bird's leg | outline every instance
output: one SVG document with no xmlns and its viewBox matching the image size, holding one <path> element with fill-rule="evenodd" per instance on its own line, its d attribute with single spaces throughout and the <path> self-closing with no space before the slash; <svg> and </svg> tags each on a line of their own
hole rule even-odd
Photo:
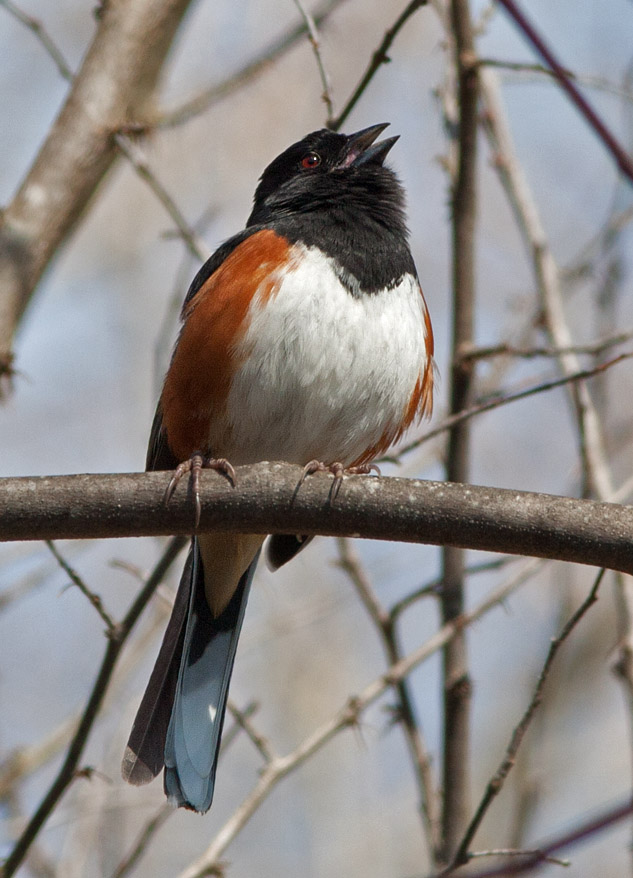
<svg viewBox="0 0 633 878">
<path fill-rule="evenodd" d="M 329 464 L 314 459 L 305 465 L 297 486 L 298 489 L 308 476 L 317 472 L 327 472 L 332 474 L 334 478 L 330 491 L 330 501 L 334 502 L 338 494 L 343 481 L 343 475 L 360 475 L 375 472 L 380 476 L 381 474 L 379 467 L 374 464 L 364 464 L 346 467 L 340 462 L 336 462 Z"/>
<path fill-rule="evenodd" d="M 226 476 L 235 487 L 236 483 L 236 473 L 230 462 L 224 458 L 215 458 L 207 456 L 200 452 L 194 452 L 189 459 L 180 463 L 173 473 L 166 489 L 164 499 L 165 505 L 168 505 L 180 480 L 187 474 L 191 473 L 191 485 L 195 500 L 195 507 L 196 511 L 195 522 L 196 530 L 199 524 L 201 513 L 201 506 L 199 490 L 200 486 L 200 474 L 203 469 L 212 469 Z"/>
</svg>

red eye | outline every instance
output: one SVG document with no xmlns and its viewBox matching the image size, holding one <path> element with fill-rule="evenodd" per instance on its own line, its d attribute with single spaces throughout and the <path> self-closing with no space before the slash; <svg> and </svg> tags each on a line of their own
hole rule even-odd
<svg viewBox="0 0 633 878">
<path fill-rule="evenodd" d="M 301 160 L 300 164 L 303 169 L 311 169 L 316 167 L 320 165 L 321 161 L 321 157 L 316 153 L 309 153 Z"/>
</svg>

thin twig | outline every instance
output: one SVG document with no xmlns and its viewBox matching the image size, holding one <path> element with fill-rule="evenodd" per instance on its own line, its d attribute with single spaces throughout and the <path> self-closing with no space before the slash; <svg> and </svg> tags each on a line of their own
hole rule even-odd
<svg viewBox="0 0 633 878">
<path fill-rule="evenodd" d="M 170 816 L 175 813 L 175 809 L 168 803 L 164 803 L 160 807 L 150 819 L 144 824 L 131 849 L 112 874 L 112 878 L 124 878 L 129 875 L 139 862 L 153 838 Z"/>
<path fill-rule="evenodd" d="M 461 357 L 467 359 L 482 359 L 500 356 L 509 356 L 528 359 L 535 358 L 558 358 L 566 354 L 591 355 L 596 356 L 615 346 L 622 344 L 633 338 L 633 331 L 626 331 L 590 344 L 561 347 L 544 346 L 536 347 L 517 347 L 508 343 L 483 347 L 474 347 L 471 351 L 465 350 L 460 353 Z"/>
<path fill-rule="evenodd" d="M 333 114 L 333 103 L 331 91 L 331 86 L 328 74 L 325 68 L 322 56 L 318 32 L 313 16 L 306 10 L 301 0 L 293 0 L 296 6 L 302 16 L 315 57 L 322 86 L 322 98 L 326 106 L 328 123 L 332 120 Z"/>
<path fill-rule="evenodd" d="M 580 382 L 593 377 L 618 364 L 633 357 L 633 352 L 627 352 L 590 369 L 581 370 L 575 373 L 560 378 L 542 382 L 515 393 L 507 393 L 474 405 L 456 414 L 446 417 L 435 427 L 416 439 L 398 449 L 398 457 L 408 453 L 459 423 L 469 420 L 476 416 L 500 407 L 526 398 L 530 396 L 553 390 L 571 383 Z M 391 456 L 383 459 L 398 460 Z"/>
<path fill-rule="evenodd" d="M 494 58 L 479 57 L 478 63 L 481 67 L 485 67 L 522 74 L 533 74 L 528 78 L 532 81 L 545 77 L 549 80 L 556 80 L 556 75 L 551 68 L 537 63 L 519 62 Z M 620 99 L 633 102 L 633 91 L 603 77 L 577 73 L 566 68 L 565 73 L 570 79 L 588 88 L 604 92 Z M 526 81 L 524 77 L 521 81 Z"/>
<path fill-rule="evenodd" d="M 526 249 L 530 256 L 543 312 L 546 331 L 555 347 L 568 348 L 574 345 L 566 318 L 558 268 L 546 236 L 535 201 L 516 155 L 510 130 L 504 112 L 497 77 L 490 69 L 481 71 L 482 92 L 486 110 L 483 116 L 484 128 L 496 156 L 495 167 L 515 215 Z M 572 386 L 572 400 L 578 424 L 580 452 L 585 480 L 584 492 L 604 498 L 612 492 L 612 484 L 601 425 L 586 384 L 581 382 Z M 579 370 L 579 361 L 573 353 L 561 355 L 559 362 L 562 372 L 567 375 Z"/>
<path fill-rule="evenodd" d="M 199 261 L 204 261 L 209 255 L 209 250 L 188 224 L 174 201 L 160 182 L 156 174 L 150 167 L 139 146 L 122 133 L 117 133 L 114 138 L 121 152 L 130 163 L 139 177 L 144 180 L 172 219 L 182 240 L 186 243 L 191 254 Z M 18 20 L 34 31 L 47 52 L 54 60 L 63 76 L 71 82 L 75 75 L 64 60 L 61 52 L 38 20 L 31 17 L 22 12 L 9 0 L 0 0 L 0 5 L 4 5 Z"/>
<path fill-rule="evenodd" d="M 119 149 L 132 165 L 137 173 L 147 184 L 156 197 L 165 209 L 177 228 L 180 236 L 185 243 L 189 251 L 197 260 L 204 262 L 211 253 L 205 244 L 187 222 L 185 218 L 173 199 L 151 169 L 140 147 L 124 134 L 118 133 L 113 137 Z"/>
<path fill-rule="evenodd" d="M 328 127 L 336 131 L 340 129 L 367 88 L 379 68 L 384 64 L 389 62 L 388 52 L 395 38 L 406 22 L 418 9 L 427 4 L 429 0 L 411 0 L 397 19 L 392 27 L 387 30 L 379 47 L 375 50 L 364 74 L 340 113 L 337 117 L 329 120 Z"/>
<path fill-rule="evenodd" d="M 222 733 L 221 748 L 222 753 L 229 747 L 238 736 L 241 731 L 244 731 L 244 725 L 234 716 L 233 721 L 230 727 Z M 230 712 L 237 711 L 241 719 L 248 721 L 255 714 L 259 707 L 258 702 L 254 701 L 249 702 L 243 709 L 238 709 L 229 699 L 227 706 Z"/>
<path fill-rule="evenodd" d="M 578 89 L 545 41 L 513 0 L 498 0 L 504 7 L 537 52 L 544 60 L 552 70 L 560 85 L 583 115 L 593 130 L 612 155 L 622 173 L 633 184 L 633 161 Z"/>
<path fill-rule="evenodd" d="M 228 709 L 234 720 L 236 729 L 242 729 L 260 754 L 266 764 L 274 760 L 276 755 L 268 740 L 260 733 L 256 730 L 250 720 L 250 716 L 256 708 L 255 704 L 250 705 L 246 710 L 240 710 L 229 698 L 228 705 Z"/>
<path fill-rule="evenodd" d="M 391 606 L 390 615 L 395 622 L 403 612 L 415 603 L 424 598 L 432 596 L 436 597 L 441 590 L 443 583 L 442 577 L 438 577 L 410 592 Z M 517 556 L 504 556 L 496 559 L 470 565 L 465 568 L 465 575 L 469 577 L 481 573 L 495 571 L 520 560 Z"/>
<path fill-rule="evenodd" d="M 530 189 L 517 159 L 509 127 L 504 112 L 496 75 L 490 70 L 482 70 L 481 78 L 486 111 L 483 117 L 485 129 L 492 147 L 500 157 L 495 165 L 516 217 L 518 226 L 531 257 L 547 331 L 555 347 L 569 347 L 573 340 L 566 318 L 558 269 L 549 245 Z M 577 419 L 584 486 L 584 494 L 606 500 L 614 495 L 613 481 L 602 423 L 585 382 L 573 383 L 573 402 Z M 633 719 L 633 580 L 618 575 L 616 582 L 619 658 L 616 666 L 623 682 L 629 714 Z M 574 354 L 565 354 L 559 359 L 561 370 L 568 375 L 578 369 L 578 360 Z"/>
<path fill-rule="evenodd" d="M 36 771 L 56 756 L 61 749 L 68 744 L 76 725 L 77 719 L 72 716 L 67 718 L 44 739 L 30 745 L 17 748 L 5 756 L 0 763 L 0 801 L 9 797 L 19 781 Z"/>
<path fill-rule="evenodd" d="M 633 803 L 628 800 L 607 810 L 597 816 L 576 824 L 575 828 L 547 840 L 536 846 L 533 854 L 525 857 L 522 862 L 514 863 L 507 863 L 501 866 L 469 874 L 469 878 L 507 878 L 512 875 L 524 874 L 534 870 L 547 859 L 559 851 L 586 839 L 613 826 L 633 814 Z"/>
<path fill-rule="evenodd" d="M 50 36 L 48 32 L 40 20 L 29 15 L 23 11 L 10 0 L 0 0 L 0 6 L 4 7 L 9 13 L 34 33 L 35 36 L 56 65 L 61 76 L 68 81 L 72 81 L 74 74 L 61 51 Z"/>
<path fill-rule="evenodd" d="M 116 624 L 112 618 L 105 609 L 101 598 L 90 589 L 79 575 L 62 556 L 52 540 L 46 540 L 46 545 L 64 571 L 71 580 L 88 599 L 92 605 L 97 611 L 106 626 L 109 635 L 114 631 Z"/>
<path fill-rule="evenodd" d="M 517 753 L 533 717 L 541 702 L 543 690 L 553 663 L 560 648 L 593 604 L 597 601 L 599 587 L 606 571 L 602 569 L 598 574 L 587 597 L 569 619 L 558 636 L 551 641 L 550 647 L 530 702 L 519 723 L 514 730 L 502 761 L 495 774 L 488 783 L 484 794 L 458 847 L 451 865 L 444 874 L 446 874 L 469 861 L 468 850 L 475 835 L 492 802 L 502 789 L 506 779 L 514 765 Z"/>
<path fill-rule="evenodd" d="M 305 22 L 302 22 L 283 34 L 260 54 L 227 79 L 209 88 L 180 106 L 169 111 L 164 111 L 154 123 L 154 127 L 167 128 L 179 125 L 205 112 L 217 103 L 235 92 L 253 80 L 273 63 L 296 45 L 308 32 Z M 329 16 L 345 0 L 328 0 L 313 13 L 312 20 L 317 28 L 321 26 Z"/>
<path fill-rule="evenodd" d="M 495 849 L 473 852 L 468 853 L 469 860 L 486 857 L 538 857 L 540 862 L 546 862 L 564 867 L 568 867 L 572 864 L 570 860 L 545 855 L 543 852 L 536 849 L 526 850 L 507 848 L 509 849 Z"/>
<path fill-rule="evenodd" d="M 145 114 L 156 89 L 160 72 L 181 20 L 192 0 L 129 0 L 125 3 L 105 3 L 93 37 L 56 118 L 16 192 L 3 209 L 0 232 L 0 377 L 4 386 L 15 371 L 13 352 L 14 336 L 38 283 L 55 255 L 77 226 L 97 188 L 118 156 L 112 135 L 133 122 L 146 122 Z"/>
<path fill-rule="evenodd" d="M 179 878 L 201 878 L 217 867 L 222 854 L 281 780 L 304 763 L 342 730 L 356 725 L 362 713 L 390 688 L 406 677 L 414 668 L 441 649 L 455 635 L 456 631 L 469 626 L 507 598 L 517 585 L 504 584 L 489 595 L 473 610 L 443 626 L 424 644 L 394 665 L 385 673 L 371 683 L 357 695 L 350 697 L 341 709 L 312 733 L 292 752 L 276 759 L 265 768 L 254 787 L 221 828 L 206 851 L 180 874 Z"/>
<path fill-rule="evenodd" d="M 412 695 L 407 681 L 403 679 L 397 683 L 394 689 L 398 702 L 395 712 L 404 733 L 419 790 L 420 803 L 419 808 L 422 817 L 433 864 L 438 862 L 440 843 L 440 825 L 441 813 L 436 782 L 427 745 L 415 714 Z M 339 553 L 338 564 L 347 574 L 378 631 L 389 666 L 396 664 L 402 657 L 397 636 L 395 615 L 386 611 L 381 605 L 357 553 L 348 538 L 338 538 L 337 543 Z"/>
<path fill-rule="evenodd" d="M 102 662 L 86 706 L 63 763 L 55 779 L 3 865 L 2 878 L 10 878 L 17 870 L 43 825 L 74 778 L 84 748 L 97 716 L 122 648 L 139 616 L 185 543 L 183 537 L 174 537 L 169 542 L 163 554 L 146 583 L 133 602 L 121 623 L 111 633 Z"/>
</svg>

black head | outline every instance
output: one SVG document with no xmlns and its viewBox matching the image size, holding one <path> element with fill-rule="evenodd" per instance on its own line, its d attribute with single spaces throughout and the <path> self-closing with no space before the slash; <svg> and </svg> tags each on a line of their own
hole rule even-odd
<svg viewBox="0 0 633 878">
<path fill-rule="evenodd" d="M 375 142 L 380 133 L 387 127 L 387 123 L 372 126 L 348 136 L 324 129 L 313 132 L 284 151 L 264 171 L 254 197 L 254 207 L 247 225 L 263 224 L 326 210 L 335 222 L 335 214 L 353 209 L 389 228 L 404 229 L 404 201 L 402 189 L 393 171 L 382 164 L 398 136 Z"/>
</svg>

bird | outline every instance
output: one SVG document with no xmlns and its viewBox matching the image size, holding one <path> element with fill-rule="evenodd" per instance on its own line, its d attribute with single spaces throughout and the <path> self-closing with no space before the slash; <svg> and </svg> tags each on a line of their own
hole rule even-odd
<svg viewBox="0 0 633 878">
<path fill-rule="evenodd" d="M 255 191 L 252 211 L 244 229 L 223 243 L 196 274 L 183 303 L 180 329 L 155 414 L 148 447 L 146 470 L 172 471 L 166 498 L 188 473 L 196 501 L 196 529 L 159 654 L 137 714 L 122 762 L 123 778 L 134 785 L 148 783 L 164 769 L 164 790 L 171 803 L 203 814 L 211 806 L 229 684 L 250 587 L 266 535 L 198 533 L 200 469 L 213 467 L 234 482 L 236 466 L 267 460 L 282 460 L 304 466 L 304 476 L 322 468 L 332 473 L 338 490 L 346 472 L 368 472 L 373 462 L 433 408 L 433 329 L 408 241 L 403 186 L 385 160 L 399 136 L 377 140 L 389 123 L 380 123 L 346 136 L 326 128 L 314 131 L 286 149 L 265 168 Z M 309 536 L 279 534 L 269 537 L 266 550 L 269 567 L 277 570 L 307 544 Z"/>
</svg>

